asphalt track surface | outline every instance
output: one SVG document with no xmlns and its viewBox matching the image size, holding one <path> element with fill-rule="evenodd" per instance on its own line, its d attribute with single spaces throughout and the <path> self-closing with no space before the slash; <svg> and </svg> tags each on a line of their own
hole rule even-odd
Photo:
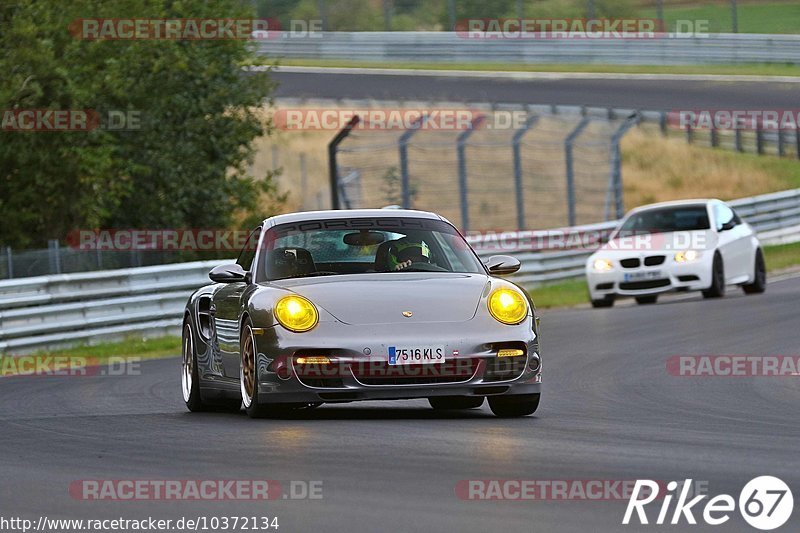
<svg viewBox="0 0 800 533">
<path fill-rule="evenodd" d="M 790 83 L 727 81 L 595 79 L 553 79 L 520 80 L 502 79 L 370 74 L 276 72 L 271 75 L 279 83 L 275 97 L 376 99 L 381 100 L 459 101 L 604 106 L 650 110 L 696 109 L 796 109 L 800 85 Z"/>
<path fill-rule="evenodd" d="M 439 414 L 421 400 L 326 405 L 301 417 L 284 420 L 251 420 L 243 414 L 187 413 L 180 398 L 178 358 L 143 362 L 140 374 L 121 377 L 17 377 L 0 379 L 0 515 L 32 518 L 168 518 L 233 515 L 279 516 L 280 532 L 481 531 L 527 532 L 662 530 L 651 526 L 620 526 L 626 501 L 462 501 L 453 492 L 460 479 L 621 480 L 648 478 L 667 481 L 690 478 L 708 483 L 709 493 L 737 495 L 746 482 L 759 475 L 777 475 L 794 488 L 795 501 L 800 500 L 800 424 L 796 413 L 800 400 L 800 377 L 674 377 L 665 371 L 668 357 L 685 354 L 798 354 L 800 278 L 772 282 L 765 295 L 747 296 L 732 288 L 723 300 L 704 300 L 697 295 L 644 308 L 631 305 L 602 310 L 578 309 L 543 312 L 544 391 L 542 404 L 535 416 L 519 419 L 494 418 L 487 407 L 459 414 Z M 264 479 L 323 481 L 323 499 L 261 502 L 115 502 L 72 499 L 67 491 L 71 482 L 83 479 Z M 736 512 L 728 523 L 714 531 L 753 531 Z M 797 531 L 800 518 L 797 503 L 793 518 L 779 531 Z M 685 524 L 667 530 L 706 530 Z"/>
</svg>

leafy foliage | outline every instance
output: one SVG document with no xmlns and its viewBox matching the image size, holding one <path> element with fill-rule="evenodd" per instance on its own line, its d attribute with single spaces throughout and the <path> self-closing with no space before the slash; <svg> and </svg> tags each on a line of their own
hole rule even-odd
<svg viewBox="0 0 800 533">
<path fill-rule="evenodd" d="M 225 227 L 253 212 L 261 195 L 276 195 L 271 175 L 255 177 L 248 173 L 253 156 L 251 140 L 271 132 L 271 125 L 256 112 L 272 89 L 266 73 L 242 73 L 241 64 L 254 63 L 253 42 L 242 40 L 82 40 L 69 33 L 69 24 L 79 18 L 254 18 L 253 7 L 239 0 L 75 0 L 61 3 L 30 0 L 0 0 L 0 110 L 47 109 L 96 110 L 102 118 L 115 111 L 131 112 L 141 123 L 127 131 L 112 130 L 28 132 L 0 130 L 0 243 L 17 247 L 41 246 L 48 239 L 64 237 L 71 229 L 91 227 Z"/>
</svg>

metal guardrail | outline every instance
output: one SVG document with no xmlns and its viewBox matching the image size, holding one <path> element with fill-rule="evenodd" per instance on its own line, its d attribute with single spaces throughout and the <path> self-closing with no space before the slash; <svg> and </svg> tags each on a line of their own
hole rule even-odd
<svg viewBox="0 0 800 533">
<path fill-rule="evenodd" d="M 260 41 L 258 52 L 270 58 L 291 58 L 380 62 L 384 64 L 395 62 L 471 62 L 537 64 L 550 63 L 654 64 L 665 65 L 704 64 L 781 63 L 796 64 L 800 62 L 800 36 L 793 35 L 741 34 L 710 34 L 692 37 L 667 35 L 662 37 L 633 39 L 612 38 L 594 39 L 493 39 L 467 38 L 463 33 L 449 32 L 322 32 L 303 38 L 266 40 Z"/>
<path fill-rule="evenodd" d="M 206 261 L 96 272 L 37 277 L 0 281 L 0 352 L 17 353 L 78 343 L 114 340 L 133 334 L 152 337 L 167 334 L 178 334 L 185 301 L 191 291 L 207 283 L 209 270 L 225 261 Z M 617 220 L 603 223 L 544 231 L 507 232 L 497 235 L 469 236 L 471 242 L 482 257 L 498 254 L 514 255 L 522 262 L 522 269 L 510 279 L 525 285 L 583 277 L 585 261 L 592 251 L 584 248 L 538 251 L 527 245 L 538 237 L 587 233 L 598 236 L 609 233 L 616 225 Z M 758 232 L 763 243 L 772 244 L 800 241 L 800 189 L 735 200 L 730 203 Z"/>
</svg>

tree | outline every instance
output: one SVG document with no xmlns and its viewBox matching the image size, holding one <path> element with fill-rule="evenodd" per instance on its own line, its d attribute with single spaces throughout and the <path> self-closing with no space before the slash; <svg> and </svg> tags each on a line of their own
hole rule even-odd
<svg viewBox="0 0 800 533">
<path fill-rule="evenodd" d="M 258 111 L 273 88 L 265 73 L 244 73 L 241 66 L 255 61 L 253 42 L 240 40 L 87 40 L 74 37 L 68 30 L 71 22 L 83 18 L 118 18 L 125 15 L 143 19 L 254 18 L 253 8 L 238 0 L 220 0 L 210 3 L 200 0 L 76 0 L 65 3 L 42 2 L 34 0 L 1 0 L 0 15 L 0 110 L 46 109 L 93 110 L 103 119 L 111 112 L 133 113 L 141 123 L 128 131 L 113 130 L 30 132 L 0 130 L 0 243 L 17 247 L 40 246 L 49 238 L 62 238 L 73 228 L 113 227 L 168 228 L 183 227 L 228 227 L 234 216 L 253 210 L 260 195 L 276 193 L 270 175 L 255 177 L 248 174 L 254 138 L 272 132 Z"/>
</svg>

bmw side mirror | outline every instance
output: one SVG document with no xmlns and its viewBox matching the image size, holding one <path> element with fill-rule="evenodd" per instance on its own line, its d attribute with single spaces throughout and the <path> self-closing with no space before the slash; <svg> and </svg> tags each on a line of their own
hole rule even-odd
<svg viewBox="0 0 800 533">
<path fill-rule="evenodd" d="M 731 220 L 721 225 L 720 231 L 727 231 L 733 229 L 735 226 L 735 222 Z"/>
<path fill-rule="evenodd" d="M 494 275 L 506 275 L 515 273 L 520 269 L 521 265 L 520 261 L 514 257 L 502 255 L 492 256 L 484 262 L 489 272 Z"/>
<path fill-rule="evenodd" d="M 220 265 L 211 270 L 209 274 L 209 278 L 216 283 L 226 283 L 247 282 L 249 276 L 249 272 L 245 271 L 238 263 Z"/>
</svg>

